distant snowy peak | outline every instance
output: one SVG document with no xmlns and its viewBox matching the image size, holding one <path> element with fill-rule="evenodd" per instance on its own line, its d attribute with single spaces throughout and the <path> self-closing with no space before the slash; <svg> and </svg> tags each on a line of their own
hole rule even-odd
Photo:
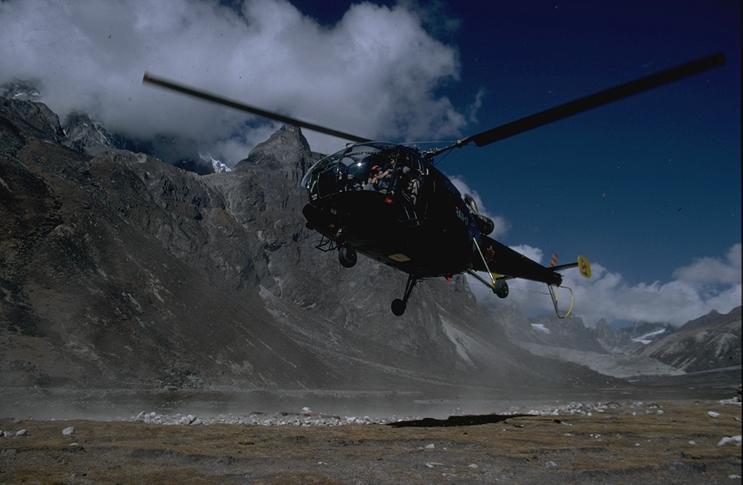
<svg viewBox="0 0 743 485">
<path fill-rule="evenodd" d="M 540 323 L 531 323 L 530 325 L 534 330 L 548 334 L 550 334 L 551 333 L 550 329 L 545 326 L 544 324 Z"/>
</svg>

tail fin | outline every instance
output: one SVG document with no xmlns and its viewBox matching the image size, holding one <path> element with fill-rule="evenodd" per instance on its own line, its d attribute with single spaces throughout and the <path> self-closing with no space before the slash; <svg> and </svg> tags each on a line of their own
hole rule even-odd
<svg viewBox="0 0 743 485">
<path fill-rule="evenodd" d="M 579 271 L 582 276 L 586 278 L 591 278 L 592 272 L 590 262 L 587 257 L 583 256 L 578 256 L 577 261 Z"/>
</svg>

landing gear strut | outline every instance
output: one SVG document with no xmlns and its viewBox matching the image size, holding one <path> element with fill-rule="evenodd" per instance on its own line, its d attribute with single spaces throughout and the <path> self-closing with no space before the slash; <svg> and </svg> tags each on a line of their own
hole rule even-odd
<svg viewBox="0 0 743 485">
<path fill-rule="evenodd" d="M 356 264 L 357 260 L 357 253 L 354 249 L 343 246 L 341 246 L 338 251 L 338 255 L 339 261 L 342 266 L 346 268 L 351 268 Z"/>
<path fill-rule="evenodd" d="M 409 274 L 404 293 L 403 299 L 396 299 L 392 301 L 391 306 L 392 313 L 397 316 L 401 316 L 405 312 L 407 303 L 411 293 L 419 278 Z"/>
</svg>

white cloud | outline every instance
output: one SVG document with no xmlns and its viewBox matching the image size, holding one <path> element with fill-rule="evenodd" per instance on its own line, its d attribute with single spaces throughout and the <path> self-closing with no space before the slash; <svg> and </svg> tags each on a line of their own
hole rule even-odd
<svg viewBox="0 0 743 485">
<path fill-rule="evenodd" d="M 524 244 L 520 245 L 509 246 L 510 248 L 520 253 L 538 263 L 543 264 L 543 252 L 541 249 Z"/>
<path fill-rule="evenodd" d="M 281 126 L 279 123 L 271 122 L 240 133 L 228 139 L 217 140 L 211 145 L 213 153 L 221 160 L 226 160 L 233 163 L 245 158 L 250 149 L 259 143 L 269 138 L 271 134 L 278 130 Z"/>
<path fill-rule="evenodd" d="M 490 237 L 497 239 L 503 236 L 507 232 L 510 227 L 509 222 L 504 217 L 497 215 L 493 215 L 484 204 L 479 194 L 468 186 L 464 179 L 460 176 L 449 176 L 450 179 L 454 185 L 463 195 L 468 194 L 472 196 L 476 203 L 480 213 L 493 220 L 495 227 Z"/>
<path fill-rule="evenodd" d="M 480 88 L 476 94 L 474 99 L 472 103 L 467 110 L 467 117 L 470 122 L 475 123 L 478 121 L 477 115 L 479 110 L 482 106 L 483 99 L 485 96 L 485 92 L 484 88 Z"/>
<path fill-rule="evenodd" d="M 384 7 L 366 3 L 354 4 L 334 27 L 321 26 L 284 0 L 246 0 L 235 10 L 210 0 L 125 0 L 120 2 L 29 0 L 0 2 L 0 84 L 17 78 L 41 81 L 41 94 L 53 110 L 63 116 L 74 110 L 85 110 L 113 130 L 147 139 L 157 134 L 195 138 L 200 150 L 234 162 L 243 157 L 256 138 L 243 123 L 250 118 L 239 113 L 141 84 L 143 72 L 147 71 L 281 113 L 371 138 L 388 139 L 425 139 L 457 136 L 466 123 L 466 116 L 435 91 L 442 83 L 459 79 L 458 52 L 429 35 L 424 28 L 424 13 L 407 6 Z M 344 142 L 308 134 L 314 150 L 328 152 L 342 147 Z"/>
<path fill-rule="evenodd" d="M 678 269 L 674 272 L 673 276 L 677 279 L 687 282 L 697 284 L 728 284 L 740 282 L 741 274 L 741 244 L 736 244 L 729 249 L 724 259 L 705 257 L 697 259 L 691 264 Z"/>
<path fill-rule="evenodd" d="M 576 302 L 575 315 L 583 318 L 585 324 L 592 325 L 601 318 L 612 320 L 663 322 L 679 325 L 714 310 L 725 313 L 741 304 L 741 275 L 740 256 L 741 246 L 738 242 L 730 248 L 724 259 L 714 258 L 701 258 L 675 271 L 672 281 L 631 284 L 624 280 L 621 274 L 610 271 L 599 263 L 592 263 L 593 277 L 589 279 L 582 278 L 575 269 L 564 272 L 564 285 L 573 289 Z M 553 312 L 552 305 L 544 284 L 520 280 L 510 280 L 509 285 L 511 290 L 508 299 L 527 314 Z M 540 263 L 543 255 L 540 249 L 523 245 L 511 247 Z M 471 282 L 479 300 L 486 305 L 492 305 L 495 298 L 489 290 L 476 288 L 479 283 Z M 569 298 L 567 290 L 560 290 L 560 305 L 563 310 L 567 309 Z"/>
</svg>

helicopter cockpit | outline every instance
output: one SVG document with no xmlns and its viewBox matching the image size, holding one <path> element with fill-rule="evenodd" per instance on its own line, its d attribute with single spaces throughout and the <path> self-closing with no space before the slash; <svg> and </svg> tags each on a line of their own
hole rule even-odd
<svg viewBox="0 0 743 485">
<path fill-rule="evenodd" d="M 302 186 L 308 190 L 311 202 L 317 201 L 326 197 L 343 192 L 367 191 L 380 193 L 390 197 L 402 195 L 415 206 L 420 186 L 420 177 L 423 172 L 420 154 L 416 149 L 382 142 L 372 142 L 352 145 L 320 160 L 309 169 L 302 181 Z"/>
</svg>

